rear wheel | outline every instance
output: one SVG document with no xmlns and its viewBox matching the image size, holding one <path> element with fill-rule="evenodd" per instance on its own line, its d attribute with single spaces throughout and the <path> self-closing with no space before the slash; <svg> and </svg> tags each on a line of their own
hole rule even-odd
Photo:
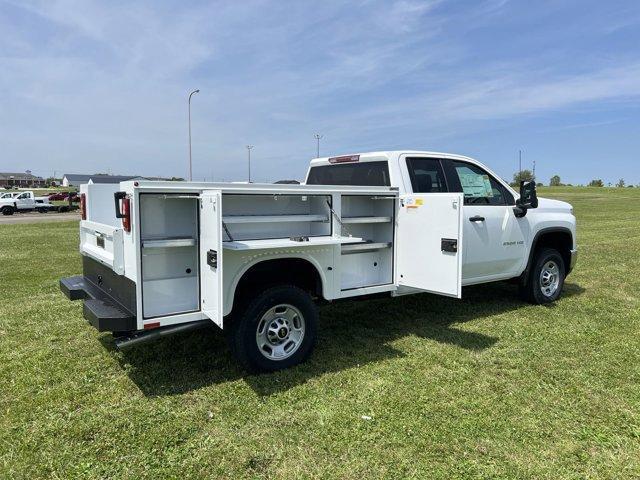
<svg viewBox="0 0 640 480">
<path fill-rule="evenodd" d="M 242 365 L 251 372 L 269 372 L 291 367 L 306 360 L 315 346 L 318 315 L 317 309 L 310 295 L 301 289 L 292 285 L 279 285 L 266 290 L 246 304 L 230 326 L 229 339 L 232 351 Z"/>
<path fill-rule="evenodd" d="M 14 208 L 10 206 L 5 206 L 0 210 L 3 215 L 13 215 L 14 211 Z"/>
<path fill-rule="evenodd" d="M 544 248 L 537 252 L 533 260 L 533 264 L 525 283 L 520 286 L 521 296 L 526 300 L 535 304 L 546 304 L 555 301 L 561 294 L 566 273 L 564 262 L 561 255 L 556 249 Z"/>
</svg>

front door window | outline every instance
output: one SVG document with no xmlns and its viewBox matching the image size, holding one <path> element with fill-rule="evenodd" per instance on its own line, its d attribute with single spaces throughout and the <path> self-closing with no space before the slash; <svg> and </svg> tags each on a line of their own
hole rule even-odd
<svg viewBox="0 0 640 480">
<path fill-rule="evenodd" d="M 451 162 L 461 189 L 457 191 L 463 191 L 465 205 L 508 205 L 512 203 L 513 198 L 505 188 L 496 180 L 486 172 L 479 167 L 469 163 L 458 161 L 451 161 Z"/>
</svg>

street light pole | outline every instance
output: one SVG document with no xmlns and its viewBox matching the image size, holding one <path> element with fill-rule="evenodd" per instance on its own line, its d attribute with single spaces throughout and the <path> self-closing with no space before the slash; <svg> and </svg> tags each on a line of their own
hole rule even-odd
<svg viewBox="0 0 640 480">
<path fill-rule="evenodd" d="M 192 157 L 191 134 L 191 98 L 194 94 L 199 93 L 200 89 L 196 89 L 189 94 L 188 101 L 188 119 L 189 141 L 189 181 L 192 181 Z"/>
<path fill-rule="evenodd" d="M 248 182 L 251 183 L 251 149 L 255 148 L 254 147 L 254 145 L 248 145 L 246 146 L 248 153 Z"/>
<path fill-rule="evenodd" d="M 319 158 L 320 156 L 320 141 L 324 136 L 317 133 L 313 135 L 315 136 L 314 137 L 317 141 L 317 153 L 316 158 Z"/>
<path fill-rule="evenodd" d="M 519 174 L 521 178 L 522 172 L 522 150 L 519 150 Z"/>
</svg>

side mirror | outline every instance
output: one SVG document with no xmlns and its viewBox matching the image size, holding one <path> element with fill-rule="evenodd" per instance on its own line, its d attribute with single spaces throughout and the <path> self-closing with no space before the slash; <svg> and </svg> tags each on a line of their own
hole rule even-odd
<svg viewBox="0 0 640 480">
<path fill-rule="evenodd" d="M 520 181 L 520 197 L 516 203 L 516 207 L 514 211 L 517 217 L 521 217 L 525 216 L 528 209 L 537 208 L 538 206 L 538 201 L 535 181 Z"/>
</svg>

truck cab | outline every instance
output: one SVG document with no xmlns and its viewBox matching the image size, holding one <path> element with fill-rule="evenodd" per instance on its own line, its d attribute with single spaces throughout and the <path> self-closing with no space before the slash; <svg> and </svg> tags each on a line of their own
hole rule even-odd
<svg viewBox="0 0 640 480">
<path fill-rule="evenodd" d="M 537 208 L 529 209 L 524 216 L 516 204 L 521 195 L 484 164 L 469 157 L 438 152 L 410 151 L 394 151 L 319 158 L 313 159 L 307 172 L 305 183 L 309 185 L 360 185 L 397 187 L 401 195 L 463 193 L 462 222 L 462 285 L 468 285 L 517 278 L 526 272 L 536 248 L 547 246 L 557 249 L 561 254 L 568 275 L 575 263 L 577 254 L 575 229 L 576 224 L 571 205 L 561 201 L 539 198 Z"/>
</svg>

